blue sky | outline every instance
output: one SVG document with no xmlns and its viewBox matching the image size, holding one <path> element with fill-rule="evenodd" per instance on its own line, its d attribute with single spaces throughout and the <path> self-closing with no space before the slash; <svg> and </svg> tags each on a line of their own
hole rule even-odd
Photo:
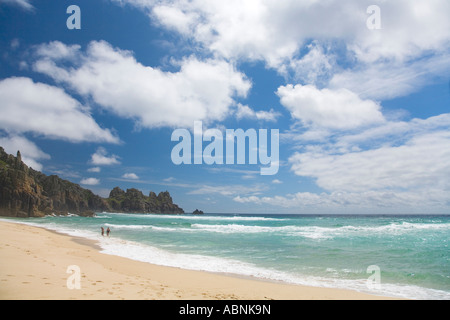
<svg viewBox="0 0 450 320">
<path fill-rule="evenodd" d="M 104 196 L 115 186 L 158 192 L 168 190 L 178 204 L 188 212 L 197 208 L 215 213 L 450 213 L 450 4 L 447 0 L 350 1 L 270 0 L 223 1 L 203 0 L 108 0 L 84 1 L 0 0 L 0 143 L 10 154 L 20 150 L 27 164 L 47 174 L 56 174 Z M 275 176 L 261 176 L 260 165 L 174 165 L 170 153 L 177 143 L 170 140 L 174 129 L 193 129 L 194 121 L 202 121 L 204 129 L 255 129 L 280 130 L 279 171 Z M 68 7 L 74 4 L 81 8 L 81 29 L 69 30 L 66 25 Z M 379 16 L 367 8 L 377 5 Z M 368 28 L 376 22 L 380 22 L 380 28 Z"/>
</svg>

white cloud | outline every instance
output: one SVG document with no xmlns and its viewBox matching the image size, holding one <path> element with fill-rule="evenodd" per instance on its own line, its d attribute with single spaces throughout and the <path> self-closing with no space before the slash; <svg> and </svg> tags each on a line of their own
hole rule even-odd
<svg viewBox="0 0 450 320">
<path fill-rule="evenodd" d="M 100 184 L 100 180 L 96 178 L 85 178 L 80 181 L 80 184 L 93 186 L 96 185 Z"/>
<path fill-rule="evenodd" d="M 123 175 L 122 178 L 127 179 L 135 180 L 139 180 L 139 177 L 134 173 L 127 173 Z"/>
<path fill-rule="evenodd" d="M 90 168 L 86 171 L 90 172 L 97 173 L 101 172 L 101 168 L 99 167 L 94 167 Z"/>
<path fill-rule="evenodd" d="M 431 117 L 427 119 L 420 119 L 416 118 L 409 121 L 388 121 L 379 126 L 375 126 L 371 128 L 350 134 L 338 136 L 334 144 L 335 150 L 341 150 L 346 151 L 356 147 L 359 150 L 363 149 L 368 142 L 369 142 L 372 149 L 388 146 L 399 146 L 404 144 L 415 137 L 423 136 L 425 135 L 447 130 L 450 125 L 450 114 L 442 114 L 440 115 Z"/>
<path fill-rule="evenodd" d="M 263 206 L 273 206 L 276 208 L 284 208 L 293 213 L 358 213 L 382 213 L 384 214 L 397 213 L 403 214 L 448 212 L 448 205 L 449 197 L 438 190 L 431 189 L 424 192 L 373 191 L 357 192 L 343 192 L 321 193 L 300 192 L 281 196 L 237 196 L 233 198 L 234 201 L 243 204 L 249 204 Z"/>
<path fill-rule="evenodd" d="M 0 127 L 11 135 L 19 135 L 25 133 L 32 133 L 43 136 L 47 138 L 65 140 L 73 142 L 99 142 L 118 143 L 119 139 L 112 134 L 110 130 L 101 128 L 90 114 L 88 109 L 82 105 L 76 100 L 65 93 L 62 89 L 41 83 L 36 83 L 28 78 L 19 77 L 15 78 L 8 78 L 0 81 L 0 101 L 2 101 L 0 108 L 2 115 L 0 118 Z"/>
<path fill-rule="evenodd" d="M 275 179 L 271 182 L 274 184 L 282 184 L 283 182 L 278 179 Z"/>
<path fill-rule="evenodd" d="M 289 159 L 291 169 L 296 175 L 312 181 L 325 192 L 320 193 L 302 192 L 273 196 L 245 195 L 239 194 L 234 197 L 234 201 L 245 204 L 279 206 L 293 212 L 313 212 L 396 213 L 446 213 L 450 207 L 450 133 L 450 113 L 428 118 L 429 119 L 413 119 L 409 121 L 386 121 L 376 126 L 349 131 L 329 133 L 327 139 L 318 140 L 315 144 L 301 144 L 296 152 Z"/>
<path fill-rule="evenodd" d="M 97 104 L 121 117 L 137 120 L 138 125 L 151 128 L 167 126 L 172 127 L 191 126 L 195 120 L 209 121 L 222 120 L 231 113 L 230 107 L 235 105 L 234 97 L 245 97 L 250 89 L 251 84 L 242 73 L 236 71 L 233 65 L 222 60 L 211 60 L 201 61 L 193 57 L 178 62 L 179 72 L 165 72 L 159 69 L 145 66 L 135 60 L 131 52 L 114 48 L 108 43 L 104 41 L 98 42 L 94 41 L 89 44 L 86 52 L 79 52 L 77 48 L 70 48 L 61 43 L 52 43 L 43 45 L 37 50 L 39 58 L 34 65 L 34 70 L 48 75 L 59 82 L 67 84 L 83 96 L 91 97 Z M 67 57 L 74 52 L 78 52 L 77 58 L 71 57 L 75 67 L 57 66 L 60 55 Z M 64 53 L 56 55 L 46 54 L 48 47 L 58 47 L 59 52 Z"/>
<path fill-rule="evenodd" d="M 279 32 L 282 26 L 277 21 L 273 21 L 273 15 L 278 15 L 274 5 L 252 0 L 243 2 L 235 0 L 225 1 L 212 1 L 197 0 L 189 2 L 181 1 L 163 1 L 147 6 L 146 10 L 153 21 L 157 21 L 162 26 L 178 32 L 183 36 L 192 39 L 201 46 L 224 58 L 229 59 L 243 58 L 253 60 L 265 60 L 271 65 L 277 65 L 286 57 L 292 56 L 297 48 L 297 39 L 289 32 Z"/>
<path fill-rule="evenodd" d="M 36 52 L 37 56 L 48 59 L 47 62 L 52 64 L 52 60 L 70 60 L 78 57 L 80 53 L 81 45 L 66 45 L 58 41 L 53 41 L 45 45 L 40 45 L 36 47 Z"/>
<path fill-rule="evenodd" d="M 287 74 L 291 69 L 294 75 L 294 79 L 304 84 L 327 84 L 330 78 L 335 71 L 336 57 L 335 55 L 326 53 L 322 45 L 320 45 L 318 41 L 315 41 L 311 44 L 307 45 L 308 53 L 300 58 L 291 59 L 285 71 Z"/>
<path fill-rule="evenodd" d="M 80 174 L 69 167 L 63 168 L 65 167 L 59 168 L 52 166 L 47 169 L 47 171 L 57 175 L 64 178 L 65 179 L 69 179 L 80 178 Z"/>
<path fill-rule="evenodd" d="M 318 195 L 315 199 L 320 206 L 329 205 L 341 208 L 350 206 L 371 208 L 384 207 L 399 210 L 407 208 L 415 212 L 445 212 L 450 206 L 450 145 L 450 113 L 426 119 L 414 119 L 408 122 L 386 122 L 382 125 L 348 134 L 338 135 L 324 143 L 305 147 L 302 152 L 297 152 L 289 158 L 292 170 L 296 175 L 313 179 L 317 185 L 328 192 Z M 287 196 L 286 203 L 293 204 L 302 200 L 305 194 Z M 259 198 L 252 201 L 263 202 Z"/>
<path fill-rule="evenodd" d="M 450 68 L 446 53 L 450 46 L 450 21 L 448 17 L 450 2 L 446 0 L 401 0 L 393 1 L 353 0 L 342 1 L 338 0 L 319 1 L 309 0 L 239 0 L 221 1 L 199 0 L 112 0 L 123 4 L 127 3 L 139 8 L 150 17 L 152 22 L 164 28 L 176 32 L 188 41 L 196 52 L 201 51 L 235 61 L 241 60 L 264 61 L 269 67 L 274 68 L 284 75 L 293 73 L 296 80 L 300 80 L 304 84 L 327 85 L 328 80 L 336 76 L 332 82 L 333 88 L 347 88 L 357 93 L 366 92 L 364 97 L 374 99 L 395 97 L 413 92 L 431 78 L 448 74 Z M 366 9 L 373 4 L 379 5 L 381 12 L 381 30 L 369 30 L 365 24 L 369 16 Z"/>
<path fill-rule="evenodd" d="M 379 4 L 381 11 L 382 29 L 372 31 L 365 28 L 356 31 L 356 40 L 349 46 L 359 60 L 366 62 L 374 62 L 382 59 L 386 59 L 398 61 L 407 60 L 431 52 L 442 52 L 443 49 L 448 48 L 450 36 L 450 22 L 447 15 L 450 11 L 450 2 L 443 0 L 433 0 L 429 1 L 413 0 L 401 0 L 397 1 L 385 1 Z"/>
<path fill-rule="evenodd" d="M 379 148 L 341 154 L 329 154 L 328 152 L 319 150 L 294 154 L 290 159 L 293 171 L 300 176 L 315 178 L 319 186 L 326 190 L 331 191 L 361 192 L 375 190 L 403 190 L 437 188 L 450 191 L 450 141 L 450 134 L 447 130 L 415 136 L 400 146 L 385 146 Z"/>
<path fill-rule="evenodd" d="M 450 53 L 443 53 L 408 62 L 400 61 L 402 62 L 388 60 L 365 64 L 362 64 L 356 68 L 342 71 L 333 75 L 329 82 L 329 87 L 333 89 L 342 88 L 346 88 L 354 92 L 363 98 L 367 98 L 380 100 L 385 99 L 392 99 L 398 97 L 405 96 L 416 91 L 421 88 L 445 77 L 450 73 Z"/>
<path fill-rule="evenodd" d="M 0 0 L 0 3 L 4 3 L 9 4 L 16 5 L 28 11 L 32 11 L 35 9 L 33 5 L 30 2 L 32 1 L 28 0 Z"/>
<path fill-rule="evenodd" d="M 306 126 L 315 126 L 321 128 L 337 129 L 339 130 L 352 129 L 384 122 L 384 118 L 380 110 L 380 105 L 373 101 L 360 99 L 357 95 L 350 91 L 345 89 L 332 90 L 326 89 L 320 90 L 311 85 L 301 86 L 303 85 L 288 85 L 279 87 L 277 93 L 280 98 L 281 104 L 287 108 L 291 113 L 292 117 L 299 120 Z"/>
<path fill-rule="evenodd" d="M 159 21 L 164 21 L 164 26 L 170 29 L 178 32 L 184 35 L 189 34 L 190 30 L 195 27 L 195 25 L 197 18 L 195 14 L 187 14 L 179 8 L 172 6 L 161 5 L 154 8 L 153 11 L 153 15 L 157 17 Z"/>
<path fill-rule="evenodd" d="M 275 112 L 272 108 L 270 111 L 255 111 L 249 107 L 249 106 L 238 103 L 237 107 L 236 116 L 238 120 L 246 118 L 247 119 L 257 120 L 268 121 L 276 121 L 276 119 L 281 115 L 279 112 Z"/>
<path fill-rule="evenodd" d="M 94 154 L 92 154 L 90 163 L 94 165 L 102 165 L 104 166 L 121 164 L 120 163 L 119 159 L 118 161 L 118 156 L 114 155 L 108 156 L 108 153 L 105 148 L 101 147 L 99 147 Z"/>
<path fill-rule="evenodd" d="M 250 185 L 219 185 L 215 186 L 207 185 L 203 185 L 191 186 L 194 190 L 187 193 L 193 195 L 217 194 L 228 197 L 240 195 L 246 195 L 250 194 L 254 195 L 259 193 L 262 191 L 267 190 L 267 186 L 258 184 L 248 186 Z"/>
<path fill-rule="evenodd" d="M 411 56 L 425 50 L 440 49 L 442 45 L 448 42 L 450 34 L 450 23 L 448 19 L 450 4 L 445 0 L 424 1 L 420 0 L 400 0 L 380 3 L 382 23 L 382 29 L 372 31 L 365 26 L 369 15 L 365 10 L 374 3 L 370 0 L 351 0 L 347 1 L 331 0 L 326 2 L 307 0 L 249 0 L 244 3 L 240 0 L 220 1 L 198 0 L 189 1 L 181 0 L 165 0 L 159 1 L 147 0 L 114 0 L 121 3 L 128 3 L 141 9 L 162 26 L 178 32 L 183 36 L 191 38 L 213 51 L 227 58 L 242 57 L 267 60 L 270 64 L 293 58 L 297 51 L 310 38 L 321 40 L 343 39 L 360 60 L 373 62 L 381 57 L 398 59 Z"/>
<path fill-rule="evenodd" d="M 44 152 L 35 144 L 26 138 L 22 136 L 9 136 L 5 137 L 0 137 L 0 145 L 4 148 L 7 153 L 11 154 L 16 155 L 17 151 L 21 151 L 22 160 L 27 166 L 31 167 L 35 170 L 42 171 L 43 165 L 39 162 L 42 160 L 46 160 L 50 159 L 50 155 Z"/>
</svg>

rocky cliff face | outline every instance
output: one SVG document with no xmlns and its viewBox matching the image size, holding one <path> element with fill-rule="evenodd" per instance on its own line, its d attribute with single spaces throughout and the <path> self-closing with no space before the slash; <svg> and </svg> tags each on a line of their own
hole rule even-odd
<svg viewBox="0 0 450 320">
<path fill-rule="evenodd" d="M 157 196 L 152 191 L 147 198 L 139 190 L 130 189 L 126 192 L 118 188 L 112 189 L 109 199 L 104 199 L 83 188 L 76 184 L 53 175 L 49 176 L 29 168 L 23 163 L 19 151 L 16 157 L 9 155 L 0 146 L 0 215 L 16 217 L 39 217 L 50 214 L 64 215 L 70 213 L 86 216 L 93 216 L 95 211 L 170 213 L 185 213 L 182 209 L 173 203 L 169 193 L 165 192 Z"/>
<path fill-rule="evenodd" d="M 64 215 L 70 212 L 71 213 L 88 216 L 93 215 L 93 211 L 108 210 L 108 204 L 105 200 L 88 190 L 82 188 L 78 185 L 62 179 L 56 176 L 47 176 L 26 166 L 22 161 L 19 151 L 16 157 L 9 155 L 0 146 L 0 215 L 18 217 L 39 217 L 48 214 Z"/>
<path fill-rule="evenodd" d="M 107 200 L 113 210 L 118 212 L 133 213 L 160 213 L 179 214 L 184 213 L 184 210 L 180 208 L 175 204 L 174 204 L 169 192 L 161 192 L 157 197 L 154 192 L 150 192 L 149 196 L 145 196 L 141 191 L 133 188 L 125 191 L 117 187 L 110 192 L 110 196 Z"/>
</svg>

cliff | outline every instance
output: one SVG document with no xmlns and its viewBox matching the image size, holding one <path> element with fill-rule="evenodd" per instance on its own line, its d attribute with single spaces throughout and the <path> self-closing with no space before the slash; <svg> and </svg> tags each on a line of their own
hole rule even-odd
<svg viewBox="0 0 450 320">
<path fill-rule="evenodd" d="M 154 192 L 150 192 L 149 196 L 145 196 L 142 192 L 136 189 L 127 189 L 126 192 L 118 187 L 116 187 L 111 191 L 108 199 L 107 200 L 112 210 L 119 212 L 130 213 L 160 213 L 179 214 L 184 213 L 184 210 L 180 208 L 175 204 L 174 204 L 169 192 L 161 192 L 157 197 Z"/>
<path fill-rule="evenodd" d="M 185 212 L 173 203 L 169 192 L 163 192 L 157 196 L 151 192 L 149 197 L 145 197 L 141 192 L 135 189 L 130 189 L 125 192 L 118 188 L 114 188 L 107 200 L 72 182 L 62 179 L 55 175 L 48 176 L 27 166 L 22 161 L 20 151 L 16 157 L 9 155 L 0 146 L 0 216 L 25 217 L 41 217 L 49 214 L 64 215 L 71 213 L 86 216 L 93 216 L 95 211 L 171 213 L 183 213 Z"/>
</svg>

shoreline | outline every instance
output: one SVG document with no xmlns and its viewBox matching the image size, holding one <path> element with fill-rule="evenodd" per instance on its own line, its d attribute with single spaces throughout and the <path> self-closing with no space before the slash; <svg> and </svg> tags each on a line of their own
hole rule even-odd
<svg viewBox="0 0 450 320">
<path fill-rule="evenodd" d="M 155 265 L 118 256 L 101 253 L 101 248 L 94 240 L 62 234 L 45 228 L 12 222 L 0 221 L 0 258 L 2 262 L 0 268 L 0 300 L 7 300 L 383 300 L 396 298 L 371 295 L 351 290 L 303 286 L 229 274 L 215 273 Z M 76 282 L 75 274 L 67 270 L 72 266 L 78 266 L 80 271 L 79 283 L 80 289 L 69 289 L 68 285 Z"/>
</svg>

